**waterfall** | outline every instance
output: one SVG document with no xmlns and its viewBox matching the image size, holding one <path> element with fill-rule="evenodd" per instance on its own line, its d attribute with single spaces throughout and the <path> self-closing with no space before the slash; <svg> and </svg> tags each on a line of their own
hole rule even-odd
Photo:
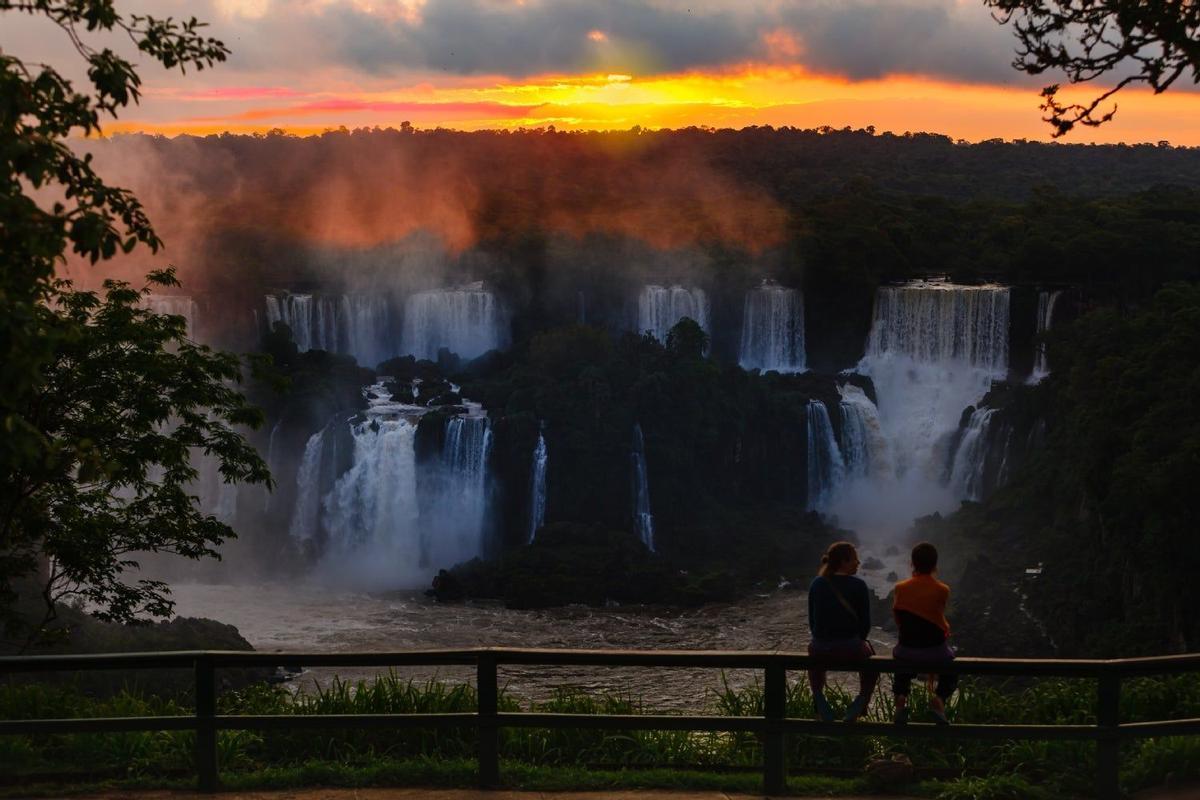
<svg viewBox="0 0 1200 800">
<path fill-rule="evenodd" d="M 329 536 L 328 550 L 323 560 L 326 569 L 363 585 L 387 586 L 418 585 L 426 580 L 428 553 L 420 534 L 414 442 L 416 426 L 407 419 L 370 416 L 352 425 L 351 429 L 354 445 L 353 465 L 336 482 L 323 501 L 323 521 Z"/>
<path fill-rule="evenodd" d="M 340 298 L 340 318 L 337 326 L 339 334 L 338 352 L 355 356 L 358 363 L 372 368 L 393 355 L 390 333 L 391 329 L 391 316 L 389 304 L 385 295 L 377 294 L 368 295 L 348 294 Z"/>
<path fill-rule="evenodd" d="M 967 425 L 962 433 L 952 459 L 950 471 L 950 483 L 960 497 L 977 501 L 983 499 L 985 471 L 987 464 L 989 432 L 996 409 L 979 406 L 972 412 Z"/>
<path fill-rule="evenodd" d="M 281 417 L 271 429 L 268 441 L 268 448 L 266 456 L 266 461 L 268 469 L 274 476 L 277 440 L 283 421 Z M 267 512 L 269 509 L 272 493 L 265 485 L 261 489 L 263 496 L 263 513 Z"/>
<path fill-rule="evenodd" d="M 181 316 L 185 319 L 188 336 L 194 338 L 194 328 L 197 316 L 197 304 L 190 296 L 180 295 L 167 295 L 151 294 L 142 296 L 145 307 L 156 314 Z"/>
<path fill-rule="evenodd" d="M 693 319 L 707 334 L 709 331 L 709 303 L 705 292 L 698 288 L 689 288 L 679 285 L 665 287 L 658 285 L 647 285 L 641 290 L 638 300 L 638 333 L 650 333 L 659 341 L 665 343 L 670 329 L 685 317 Z"/>
<path fill-rule="evenodd" d="M 546 491 L 546 477 L 548 454 L 543 432 L 539 431 L 537 442 L 532 457 L 530 486 L 531 485 L 528 543 L 532 543 L 538 530 L 544 522 L 547 492 Z"/>
<path fill-rule="evenodd" d="M 803 372 L 806 366 L 803 297 L 799 291 L 772 284 L 766 284 L 749 292 L 745 296 L 739 363 L 745 369 L 775 370 L 781 372 Z"/>
<path fill-rule="evenodd" d="M 892 461 L 890 476 L 874 503 L 848 501 L 837 510 L 845 525 L 875 527 L 892 534 L 919 515 L 953 510 L 962 497 L 962 484 L 944 482 L 949 443 L 954 439 L 964 408 L 977 405 L 995 380 L 1005 377 L 1008 363 L 1009 289 L 997 286 L 966 286 L 920 281 L 911 285 L 878 288 L 866 353 L 857 369 L 872 378 L 879 403 L 879 419 Z"/>
<path fill-rule="evenodd" d="M 1038 295 L 1038 302 L 1036 328 L 1038 339 L 1035 352 L 1035 363 L 1030 379 L 1031 384 L 1038 382 L 1049 374 L 1049 369 L 1046 358 L 1046 347 L 1042 337 L 1051 328 L 1055 306 L 1062 293 L 1061 289 L 1053 291 L 1040 291 Z"/>
<path fill-rule="evenodd" d="M 640 539 L 651 552 L 655 551 L 653 516 L 651 512 L 643 434 L 639 424 L 635 424 L 633 430 L 633 448 L 631 452 L 633 492 L 633 518 L 635 529 Z"/>
<path fill-rule="evenodd" d="M 430 520 L 423 519 L 422 530 L 433 534 L 425 549 L 433 554 L 437 565 L 457 563 L 483 552 L 487 517 L 487 495 L 486 490 L 487 464 L 492 442 L 492 435 L 488 418 L 484 416 L 459 416 L 446 421 L 441 463 L 441 495 L 431 509 Z"/>
<path fill-rule="evenodd" d="M 421 359 L 436 360 L 440 348 L 445 348 L 465 359 L 475 358 L 490 350 L 502 348 L 507 344 L 507 333 L 504 329 L 504 316 L 498 300 L 492 292 L 484 290 L 480 282 L 465 287 L 421 292 L 408 297 L 406 304 L 401 351 Z"/>
<path fill-rule="evenodd" d="M 321 350 L 336 352 L 337 338 L 337 304 L 333 297 L 315 297 L 311 294 L 285 294 L 281 295 L 266 295 L 267 324 L 270 329 L 277 322 L 284 322 L 291 329 L 294 341 L 300 351 Z"/>
<path fill-rule="evenodd" d="M 300 351 L 321 350 L 354 356 L 359 363 L 372 367 L 392 355 L 391 334 L 391 311 L 386 296 L 381 294 L 365 295 L 315 296 L 311 294 L 266 295 L 266 315 L 269 328 L 279 321 L 286 323 L 292 331 L 294 341 Z"/>
<path fill-rule="evenodd" d="M 202 511 L 215 517 L 222 523 L 231 524 L 235 521 L 239 484 L 226 482 L 220 471 L 220 458 L 214 454 L 205 453 L 200 447 L 192 450 L 191 462 L 198 471 L 196 486 L 197 495 L 200 501 L 199 506 Z"/>
<path fill-rule="evenodd" d="M 321 499 L 320 477 L 326 430 L 323 428 L 310 436 L 306 443 L 296 479 L 296 497 L 288 534 L 298 543 L 306 543 L 315 539 L 318 531 L 318 515 Z"/>
<path fill-rule="evenodd" d="M 887 441 L 883 433 L 876 406 L 859 386 L 849 383 L 838 386 L 842 424 L 839 445 L 848 479 L 864 478 L 874 474 L 886 475 L 891 469 Z"/>
<path fill-rule="evenodd" d="M 296 476 L 296 497 L 289 528 L 291 538 L 315 554 L 317 574 L 337 583 L 348 583 L 358 589 L 391 589 L 425 585 L 436 569 L 469 560 L 483 553 L 487 518 L 487 467 L 492 440 L 489 421 L 478 403 L 464 401 L 465 414 L 446 420 L 440 457 L 421 461 L 420 470 L 431 470 L 419 482 L 416 448 L 416 422 L 426 410 L 393 398 L 385 381 L 362 389 L 368 407 L 347 423 L 342 416 L 308 438 Z M 354 448 L 347 463 L 343 463 L 338 450 L 344 440 Z"/>
<path fill-rule="evenodd" d="M 807 433 L 807 508 L 824 510 L 845 473 L 845 468 L 826 406 L 820 400 L 809 400 L 806 411 Z"/>
<path fill-rule="evenodd" d="M 922 282 L 906 286 L 881 287 L 877 290 L 873 321 L 867 348 L 868 356 L 876 359 L 893 355 L 904 355 L 923 363 L 959 362 L 995 372 L 1003 372 L 1008 364 L 1009 292 L 1007 288 L 992 286 L 977 287 Z"/>
</svg>

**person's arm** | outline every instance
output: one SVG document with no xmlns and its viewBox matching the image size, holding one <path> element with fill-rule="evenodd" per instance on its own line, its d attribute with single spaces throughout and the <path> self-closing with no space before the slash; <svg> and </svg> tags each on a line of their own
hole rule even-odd
<svg viewBox="0 0 1200 800">
<path fill-rule="evenodd" d="M 815 609 L 814 596 L 818 583 L 816 578 L 810 584 L 807 597 L 808 607 L 808 623 L 811 635 L 815 638 Z"/>
</svg>

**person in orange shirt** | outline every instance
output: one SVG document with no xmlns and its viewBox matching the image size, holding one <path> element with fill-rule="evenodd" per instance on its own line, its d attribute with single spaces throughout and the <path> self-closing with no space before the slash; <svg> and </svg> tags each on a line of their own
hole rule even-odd
<svg viewBox="0 0 1200 800">
<path fill-rule="evenodd" d="M 892 652 L 895 659 L 911 663 L 916 667 L 937 667 L 955 659 L 954 651 L 947 643 L 951 628 L 944 614 L 951 589 L 935 577 L 938 559 L 937 549 L 927 541 L 914 546 L 911 556 L 912 577 L 896 584 L 894 594 L 893 612 L 899 631 L 899 642 Z M 957 687 L 957 674 L 939 674 L 934 695 L 930 701 L 930 710 L 937 724 L 949 724 L 945 704 Z M 908 721 L 909 713 L 908 699 L 912 681 L 917 673 L 896 671 L 893 684 L 896 711 L 895 722 L 902 725 Z"/>
</svg>

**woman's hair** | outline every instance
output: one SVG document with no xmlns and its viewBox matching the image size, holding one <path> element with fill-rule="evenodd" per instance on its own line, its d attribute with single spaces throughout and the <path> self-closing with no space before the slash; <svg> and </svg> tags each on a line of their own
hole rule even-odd
<svg viewBox="0 0 1200 800">
<path fill-rule="evenodd" d="M 851 542 L 839 541 L 830 545 L 822 557 L 819 575 L 826 576 L 839 572 L 842 566 L 856 556 L 856 548 Z"/>
<path fill-rule="evenodd" d="M 911 557 L 911 561 L 915 572 L 919 574 L 930 574 L 936 569 L 938 561 L 938 552 L 935 546 L 928 542 L 921 542 L 912 548 Z"/>
</svg>

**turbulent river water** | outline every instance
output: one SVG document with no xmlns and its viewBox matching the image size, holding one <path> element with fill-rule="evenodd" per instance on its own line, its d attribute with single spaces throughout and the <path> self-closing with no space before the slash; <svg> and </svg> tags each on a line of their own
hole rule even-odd
<svg viewBox="0 0 1200 800">
<path fill-rule="evenodd" d="M 807 602 L 804 592 L 782 590 L 728 604 L 712 604 L 694 609 L 635 607 L 597 608 L 577 607 L 521 612 L 491 605 L 446 605 L 435 603 L 419 593 L 337 593 L 319 586 L 181 584 L 173 587 L 179 615 L 211 618 L 234 625 L 258 651 L 377 651 L 484 646 L 637 649 L 802 650 L 808 643 Z M 511 694 L 526 700 L 545 699 L 563 686 L 640 698 L 649 707 L 699 710 L 725 682 L 737 688 L 762 680 L 758 672 L 720 670 L 501 666 L 500 679 Z M 336 674 L 344 679 L 371 678 L 380 671 L 375 668 L 310 669 L 292 681 L 294 686 L 328 685 Z M 420 681 L 434 678 L 453 683 L 473 680 L 473 670 L 456 666 L 398 669 L 400 675 Z M 871 638 L 886 649 L 891 644 L 890 636 L 876 627 Z"/>
</svg>

